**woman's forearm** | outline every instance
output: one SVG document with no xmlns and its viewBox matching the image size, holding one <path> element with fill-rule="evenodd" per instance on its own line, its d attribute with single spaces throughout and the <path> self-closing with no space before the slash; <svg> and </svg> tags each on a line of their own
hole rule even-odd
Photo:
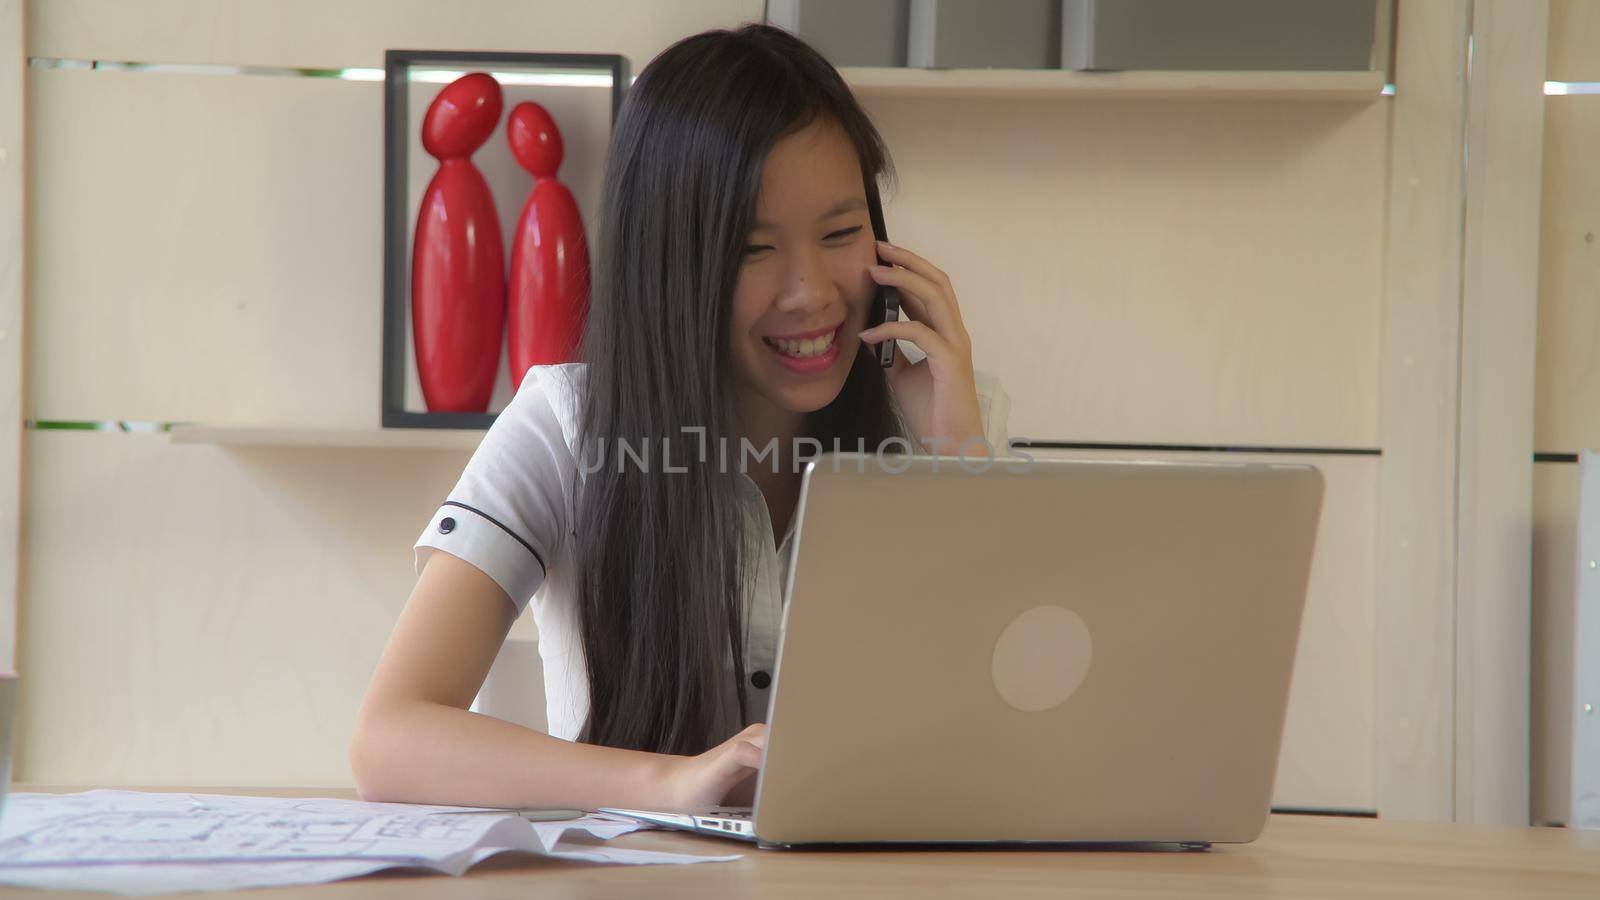
<svg viewBox="0 0 1600 900">
<path fill-rule="evenodd" d="M 668 777 L 674 757 L 566 741 L 495 718 L 446 705 L 418 701 L 362 712 L 350 745 L 350 759 L 359 794 L 364 800 L 471 806 L 595 809 L 604 806 L 671 808 L 674 804 Z"/>
</svg>

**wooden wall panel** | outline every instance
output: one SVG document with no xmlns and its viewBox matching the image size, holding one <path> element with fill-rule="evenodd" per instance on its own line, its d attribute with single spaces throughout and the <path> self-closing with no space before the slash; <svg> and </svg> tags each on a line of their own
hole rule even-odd
<svg viewBox="0 0 1600 900">
<path fill-rule="evenodd" d="M 1595 171 L 1596 148 L 1600 148 L 1600 95 L 1549 96 L 1545 101 L 1545 118 L 1538 332 L 1535 446 L 1538 451 L 1571 453 L 1579 449 L 1600 447 L 1600 309 L 1600 172 Z M 1594 45 L 1600 51 L 1600 36 L 1597 32 Z"/>
<path fill-rule="evenodd" d="M 18 567 L 20 559 L 20 519 L 22 456 L 23 388 L 24 240 L 24 60 L 20 36 L 23 23 L 23 0 L 0 0 L 0 672 L 13 672 L 16 648 Z"/>
<path fill-rule="evenodd" d="M 32 355 L 33 417 L 377 425 L 382 291 L 382 85 L 325 79 L 215 76 L 35 69 L 31 74 L 32 95 L 40 108 L 29 134 L 39 160 L 30 173 L 41 201 L 33 207 L 35 340 L 42 352 Z M 580 88 L 542 99 L 563 127 L 570 155 L 561 172 L 588 223 L 596 219 L 603 153 L 582 153 L 609 141 L 610 99 L 604 88 Z M 506 248 L 532 179 L 509 156 L 502 125 L 474 158 L 503 202 L 499 211 Z M 436 166 L 413 139 L 410 191 L 419 198 Z M 491 409 L 503 408 L 511 393 L 508 365 L 503 361 Z M 411 93 L 416 123 L 437 85 L 418 85 Z M 80 136 L 99 128 L 121 135 L 117 142 L 83 141 Z M 406 357 L 415 409 L 422 409 L 412 358 Z M 508 87 L 507 105 L 528 97 L 530 88 Z"/>
<path fill-rule="evenodd" d="M 888 235 L 948 271 L 960 298 L 978 365 L 999 375 L 1013 398 L 1011 435 L 1045 440 L 1362 447 L 1378 447 L 1379 306 L 1388 122 L 1385 104 L 928 100 L 874 98 L 868 103 L 899 168 L 899 187 L 886 198 Z"/>
<path fill-rule="evenodd" d="M 1530 531 L 1534 432 L 1535 360 L 1538 303 L 1541 142 L 1544 102 L 1539 88 L 1545 66 L 1546 0 L 1476 0 L 1472 5 L 1474 49 L 1468 94 L 1465 226 L 1462 271 L 1455 574 L 1455 820 L 1524 826 L 1529 810 Z"/>
<path fill-rule="evenodd" d="M 1374 530 L 1380 460 L 1369 456 L 1307 456 L 1287 454 L 1144 453 L 1028 450 L 1038 458 L 1149 459 L 1208 462 L 1247 461 L 1313 464 L 1325 477 L 1325 496 L 1298 649 L 1273 804 L 1280 807 L 1371 811 L 1377 808 L 1374 784 L 1375 731 L 1374 684 L 1375 609 L 1374 598 Z"/>
<path fill-rule="evenodd" d="M 1531 760 L 1531 822 L 1537 824 L 1568 822 L 1570 802 L 1576 550 L 1576 524 L 1580 469 L 1575 463 L 1538 463 L 1534 469 L 1534 487 L 1531 672 L 1532 690 L 1530 752 Z"/>
<path fill-rule="evenodd" d="M 29 418 L 98 419 L 376 426 L 380 418 L 382 139 L 382 85 L 313 78 L 227 77 L 37 69 L 30 71 L 30 171 Z"/>
<path fill-rule="evenodd" d="M 1377 569 L 1377 796 L 1380 813 L 1394 818 L 1451 821 L 1455 812 L 1455 583 L 1461 310 L 1466 52 L 1471 20 L 1470 4 L 1461 0 L 1403 0 L 1398 10 L 1393 131 L 1384 263 L 1381 374 L 1383 455 L 1379 497 Z"/>
<path fill-rule="evenodd" d="M 982 138 L 952 143 L 935 134 L 948 119 L 921 101 L 878 101 L 874 109 L 901 164 L 901 187 L 891 204 L 892 236 L 953 272 L 983 364 L 1002 376 L 1015 398 L 1013 435 L 1055 439 L 1350 446 L 1376 446 L 1376 274 L 1386 118 L 1378 104 L 951 103 Z M 37 154 L 33 297 L 39 311 L 32 417 L 361 424 L 376 422 L 381 195 L 374 139 L 382 119 L 379 86 L 338 80 L 33 70 L 30 93 L 39 109 L 29 139 Z M 1012 157 L 1033 147 L 980 182 L 959 176 L 981 161 Z M 943 211 L 969 205 L 995 214 L 956 222 Z M 123 135 L 115 144 L 77 139 L 95 128 Z M 96 265 L 83 265 L 83 248 L 94 248 Z"/>
<path fill-rule="evenodd" d="M 1549 49 L 1547 76 L 1548 80 L 1570 82 L 1600 82 L 1600 7 L 1591 0 L 1551 0 L 1549 7 Z"/>
<path fill-rule="evenodd" d="M 22 723 L 18 732 L 19 780 L 68 784 L 350 785 L 345 749 L 356 710 L 388 634 L 415 582 L 411 547 L 470 455 L 464 451 L 258 450 L 170 444 L 160 435 L 37 430 L 28 434 L 29 476 L 25 544 Z"/>
<path fill-rule="evenodd" d="M 525 0 L 336 0 L 135 0 L 30 0 L 26 51 L 33 57 L 322 68 L 381 67 L 385 48 L 570 52 L 617 52 L 629 57 L 636 72 L 671 42 L 699 31 L 762 18 L 761 0 L 696 0 L 690 3 L 664 3 L 653 0 L 591 0 L 583 3 L 529 2 Z"/>
</svg>

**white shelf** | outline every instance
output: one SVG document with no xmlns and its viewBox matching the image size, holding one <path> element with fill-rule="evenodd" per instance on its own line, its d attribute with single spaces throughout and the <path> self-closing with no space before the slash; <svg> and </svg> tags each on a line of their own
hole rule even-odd
<svg viewBox="0 0 1600 900">
<path fill-rule="evenodd" d="M 428 428 L 313 428 L 181 425 L 173 427 L 167 434 L 171 443 L 229 446 L 248 446 L 328 448 L 417 449 L 429 450 L 442 449 L 472 450 L 476 448 L 485 434 L 484 430 Z"/>
<path fill-rule="evenodd" d="M 839 70 L 854 92 L 866 97 L 944 97 L 1114 99 L 1264 99 L 1323 101 L 1376 101 L 1381 97 L 1386 75 L 1380 71 L 1140 71 L 1093 72 L 1011 69 L 931 69 L 896 67 L 846 67 Z"/>
</svg>

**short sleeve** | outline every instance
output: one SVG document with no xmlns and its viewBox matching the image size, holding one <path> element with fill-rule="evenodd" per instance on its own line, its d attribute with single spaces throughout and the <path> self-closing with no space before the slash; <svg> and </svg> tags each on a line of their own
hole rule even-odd
<svg viewBox="0 0 1600 900">
<path fill-rule="evenodd" d="M 565 379 L 543 376 L 538 366 L 529 371 L 510 403 L 498 415 L 452 489 L 414 545 L 416 573 L 420 574 L 433 548 L 443 550 L 470 563 L 489 575 L 508 595 L 520 615 L 542 583 L 568 526 L 576 474 L 576 465 L 555 409 L 571 410 L 575 405 L 567 398 L 551 398 L 548 392 L 566 387 Z"/>
<path fill-rule="evenodd" d="M 996 456 L 1005 455 L 1009 452 L 1009 419 L 1010 399 L 997 376 L 975 369 L 976 390 L 986 439 Z"/>
</svg>

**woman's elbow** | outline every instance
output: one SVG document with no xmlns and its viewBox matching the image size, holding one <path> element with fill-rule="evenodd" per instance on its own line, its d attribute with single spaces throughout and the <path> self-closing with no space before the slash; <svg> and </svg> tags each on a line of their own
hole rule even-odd
<svg viewBox="0 0 1600 900">
<path fill-rule="evenodd" d="M 353 730 L 347 748 L 348 760 L 358 797 L 363 801 L 386 802 L 393 800 L 384 757 L 381 751 L 382 743 L 377 737 L 374 723 L 366 716 L 361 716 Z"/>
</svg>

